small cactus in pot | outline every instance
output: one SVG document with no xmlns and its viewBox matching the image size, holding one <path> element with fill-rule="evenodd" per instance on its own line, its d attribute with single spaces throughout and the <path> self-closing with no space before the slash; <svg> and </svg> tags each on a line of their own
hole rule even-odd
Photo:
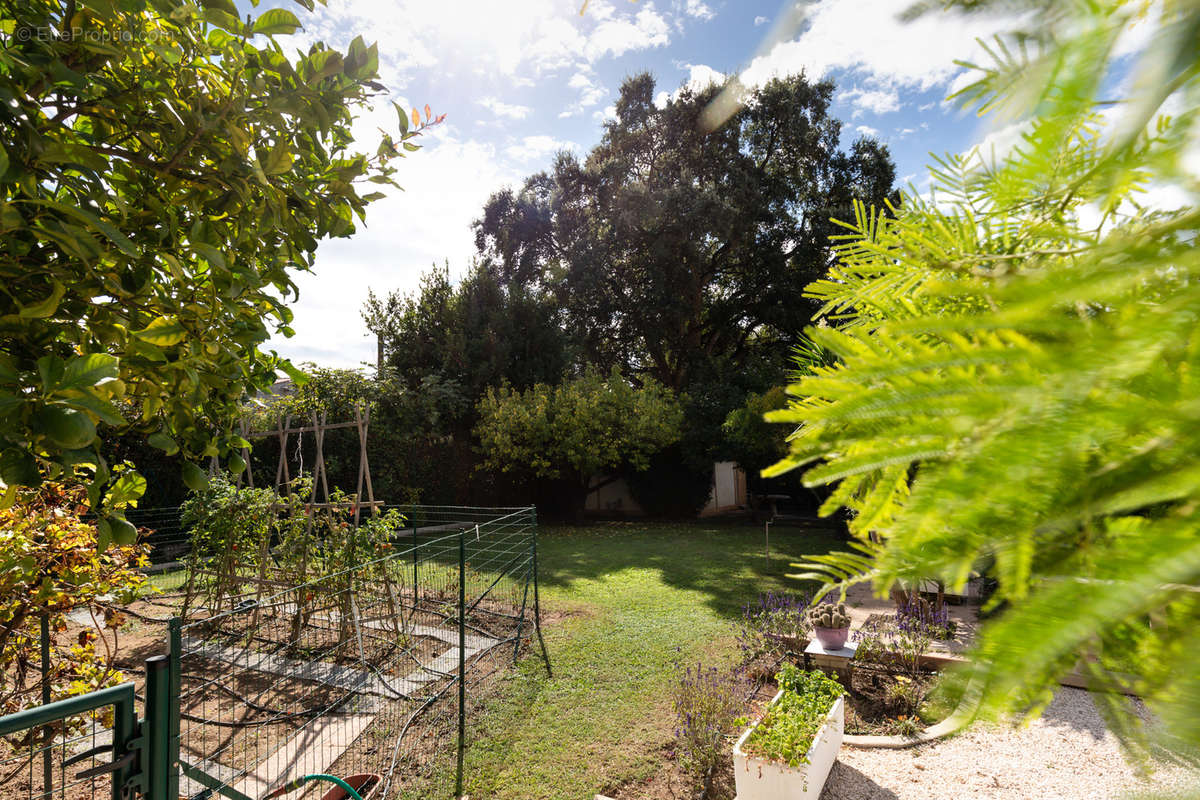
<svg viewBox="0 0 1200 800">
<path fill-rule="evenodd" d="M 808 611 L 808 617 L 817 639 L 826 650 L 835 650 L 844 647 L 849 634 L 850 619 L 844 603 L 822 604 L 811 607 Z"/>
</svg>

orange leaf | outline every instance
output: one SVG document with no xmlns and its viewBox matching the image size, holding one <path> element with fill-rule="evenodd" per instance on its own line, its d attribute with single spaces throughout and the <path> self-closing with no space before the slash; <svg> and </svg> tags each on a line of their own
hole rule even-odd
<svg viewBox="0 0 1200 800">
<path fill-rule="evenodd" d="M 412 119 L 415 127 L 420 127 L 421 124 L 420 115 L 417 109 L 414 108 L 412 111 Z"/>
<path fill-rule="evenodd" d="M 425 104 L 424 109 L 426 122 L 430 121 L 431 115 L 431 109 L 429 104 Z"/>
<path fill-rule="evenodd" d="M 435 124 L 439 124 L 446 118 L 446 114 L 444 113 L 440 115 L 435 119 Z"/>
</svg>

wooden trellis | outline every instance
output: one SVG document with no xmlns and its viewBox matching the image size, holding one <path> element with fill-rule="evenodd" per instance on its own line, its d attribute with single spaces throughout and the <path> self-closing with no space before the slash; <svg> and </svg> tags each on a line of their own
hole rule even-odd
<svg viewBox="0 0 1200 800">
<path fill-rule="evenodd" d="M 354 420 L 330 423 L 325 412 L 310 412 L 307 424 L 293 424 L 295 419 L 291 414 L 277 417 L 274 429 L 251 431 L 242 422 L 242 437 L 247 439 L 276 437 L 279 443 L 279 455 L 275 479 L 275 490 L 281 494 L 290 495 L 292 478 L 287 449 L 291 437 L 312 433 L 314 437 L 313 495 L 305 511 L 335 507 L 352 511 L 356 526 L 364 509 L 375 515 L 385 503 L 374 498 L 367 448 L 370 414 L 369 408 L 354 406 Z M 356 428 L 359 442 L 359 456 L 356 489 L 349 502 L 331 502 L 324 453 L 325 436 L 330 430 Z M 253 486 L 252 469 L 244 471 L 249 485 Z M 249 450 L 243 447 L 242 456 L 249 465 Z M 239 486 L 242 478 L 239 474 Z"/>
</svg>

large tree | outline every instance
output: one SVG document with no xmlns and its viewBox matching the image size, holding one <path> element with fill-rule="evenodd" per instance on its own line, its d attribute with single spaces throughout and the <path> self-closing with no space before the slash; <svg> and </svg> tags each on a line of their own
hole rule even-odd
<svg viewBox="0 0 1200 800">
<path fill-rule="evenodd" d="M 317 43 L 293 58 L 272 37 L 301 27 L 293 13 L 280 7 L 244 18 L 230 0 L 211 0 L 200 5 L 130 0 L 32 0 L 7 5 L 0 19 L 0 288 L 0 487 L 11 502 L 19 485 L 30 486 L 83 462 L 96 466 L 91 503 L 108 515 L 137 489 L 129 475 L 117 492 L 98 446 L 97 425 L 135 436 L 189 460 L 192 483 L 203 480 L 196 462 L 240 446 L 231 424 L 242 396 L 270 386 L 284 362 L 259 349 L 273 331 L 290 334 L 287 298 L 294 293 L 293 273 L 308 269 L 321 238 L 349 235 L 371 198 L 359 181 L 392 182 L 388 158 L 415 147 L 403 110 L 396 142 L 388 138 L 372 156 L 355 152 L 350 127 L 354 109 L 379 94 L 376 48 L 356 38 L 344 54 Z"/>
<path fill-rule="evenodd" d="M 548 298 L 536 294 L 519 285 L 503 285 L 486 264 L 476 262 L 458 284 L 451 281 L 448 265 L 434 267 L 423 275 L 417 291 L 408 294 L 392 292 L 382 299 L 371 292 L 363 309 L 364 320 L 380 341 L 381 366 L 395 375 L 401 386 L 413 392 L 432 380 L 456 388 L 467 401 L 459 411 L 444 416 L 444 423 L 459 423 L 465 433 L 475 423 L 474 405 L 487 389 L 506 383 L 520 390 L 539 382 L 557 383 L 569 366 L 569 346 L 560 328 L 559 315 Z"/>
<path fill-rule="evenodd" d="M 830 217 L 846 213 L 855 199 L 878 205 L 891 196 L 895 170 L 885 147 L 870 139 L 857 139 L 848 150 L 840 149 L 840 123 L 828 115 L 834 85 L 827 81 L 812 84 L 801 75 L 743 92 L 742 107 L 716 130 L 705 130 L 702 112 L 720 89 L 682 90 L 663 104 L 655 104 L 655 81 L 646 73 L 628 79 L 622 86 L 614 120 L 607 124 L 601 141 L 582 162 L 570 153 L 559 153 L 551 170 L 530 176 L 519 190 L 504 190 L 492 195 L 475 225 L 478 250 L 505 282 L 553 298 L 563 310 L 565 331 L 581 346 L 584 359 L 605 369 L 616 365 L 631 376 L 647 374 L 676 390 L 741 368 L 756 348 L 781 353 L 808 321 L 816 306 L 795 303 L 804 285 L 823 274 L 829 263 Z"/>
</svg>

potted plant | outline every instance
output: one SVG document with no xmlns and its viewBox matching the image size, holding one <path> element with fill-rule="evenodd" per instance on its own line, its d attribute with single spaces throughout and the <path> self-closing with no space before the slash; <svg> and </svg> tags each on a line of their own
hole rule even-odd
<svg viewBox="0 0 1200 800">
<path fill-rule="evenodd" d="M 844 603 L 818 605 L 809 609 L 808 613 L 810 621 L 817 639 L 826 650 L 838 650 L 845 646 L 849 633 L 850 620 Z"/>
<path fill-rule="evenodd" d="M 840 749 L 844 727 L 843 686 L 819 671 L 803 672 L 788 664 L 777 676 L 780 689 L 760 721 L 745 732 L 733 747 L 737 800 L 817 800 Z"/>
</svg>

